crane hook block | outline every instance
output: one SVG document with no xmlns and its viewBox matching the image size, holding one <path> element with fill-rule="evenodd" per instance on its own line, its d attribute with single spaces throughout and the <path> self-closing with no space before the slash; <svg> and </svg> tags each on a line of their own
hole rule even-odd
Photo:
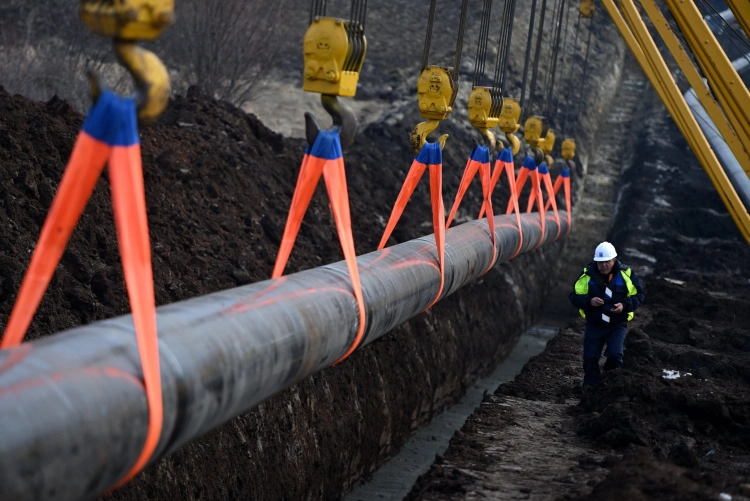
<svg viewBox="0 0 750 501">
<path fill-rule="evenodd" d="M 475 86 L 469 96 L 468 103 L 469 121 L 475 127 L 480 128 L 491 129 L 497 126 L 499 121 L 499 117 L 493 116 L 492 109 L 493 100 L 490 91 L 487 87 Z"/>
<path fill-rule="evenodd" d="M 504 97 L 498 125 L 501 130 L 507 134 L 511 134 L 517 132 L 520 127 L 519 120 L 520 122 L 521 111 L 520 104 L 516 99 Z"/>
<path fill-rule="evenodd" d="M 542 150 L 545 156 L 550 155 L 554 147 L 555 142 L 556 138 L 554 131 L 552 129 L 548 129 L 546 134 L 543 140 L 539 142 L 539 146 Z"/>
<path fill-rule="evenodd" d="M 576 145 L 573 139 L 568 138 L 563 141 L 561 145 L 561 153 L 562 157 L 566 160 L 571 160 L 574 158 Z"/>
<path fill-rule="evenodd" d="M 594 0 L 581 0 L 579 10 L 582 17 L 589 18 L 593 16 L 595 9 Z"/>
<path fill-rule="evenodd" d="M 427 66 L 420 75 L 417 86 L 419 107 L 422 117 L 429 120 L 442 120 L 448 117 L 452 111 L 458 88 L 453 79 L 453 68 L 434 66 Z"/>
<path fill-rule="evenodd" d="M 363 27 L 360 23 L 329 17 L 316 17 L 309 26 L 304 38 L 304 74 L 303 91 L 347 97 L 355 97 L 360 72 L 364 61 L 367 45 Z"/>
<path fill-rule="evenodd" d="M 162 31 L 174 22 L 174 0 L 81 0 L 79 6 L 79 16 L 93 33 L 119 40 L 136 41 L 153 41 L 160 35 Z"/>
<path fill-rule="evenodd" d="M 526 121 L 524 127 L 524 136 L 526 143 L 534 147 L 540 147 L 544 140 L 545 139 L 541 138 L 543 126 L 542 118 L 538 116 L 529 116 Z"/>
</svg>

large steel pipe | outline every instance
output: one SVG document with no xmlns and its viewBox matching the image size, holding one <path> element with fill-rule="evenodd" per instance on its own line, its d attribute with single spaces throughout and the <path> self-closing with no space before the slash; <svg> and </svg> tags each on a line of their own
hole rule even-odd
<svg viewBox="0 0 750 501">
<path fill-rule="evenodd" d="M 744 204 L 747 211 L 750 211 L 750 179 L 723 137 L 718 131 L 715 124 L 698 99 L 695 90 L 691 88 L 684 95 L 685 99 L 710 145 L 714 151 L 721 165 L 735 190 Z M 750 54 L 746 54 L 744 58 L 739 58 L 732 63 L 737 72 L 743 77 L 750 72 L 750 65 L 747 58 Z"/>
<path fill-rule="evenodd" d="M 164 425 L 152 463 L 311 374 L 328 367 L 345 352 L 357 333 L 358 311 L 344 262 L 161 307 L 157 310 L 164 399 Z M 87 499 L 97 496 L 125 474 L 137 457 L 145 439 L 148 415 L 131 316 L 124 316 L 78 328 L 0 352 L 0 500 Z M 365 255 L 358 259 L 367 314 L 366 344 L 426 309 L 438 289 L 439 277 L 433 236 L 429 236 Z M 493 253 L 486 220 L 469 222 L 447 231 L 444 298 L 476 278 L 491 265 Z M 522 215 L 523 253 L 554 240 L 559 232 L 553 216 L 548 213 L 545 236 L 541 234 L 538 214 Z M 496 216 L 497 263 L 513 257 L 520 242 L 515 217 Z M 560 236 L 567 234 L 566 214 L 561 212 Z"/>
</svg>

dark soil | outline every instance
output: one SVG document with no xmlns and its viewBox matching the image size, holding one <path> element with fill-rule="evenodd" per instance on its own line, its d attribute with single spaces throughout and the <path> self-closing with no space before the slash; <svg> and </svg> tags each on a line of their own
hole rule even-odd
<svg viewBox="0 0 750 501">
<path fill-rule="evenodd" d="M 626 338 L 624 368 L 603 374 L 602 382 L 594 388 L 582 388 L 581 348 L 584 320 L 575 320 L 547 345 L 546 352 L 530 361 L 514 381 L 502 386 L 486 399 L 451 442 L 450 448 L 415 485 L 407 499 L 462 499 L 473 498 L 556 500 L 689 500 L 750 499 L 750 273 L 750 249 L 740 236 L 706 176 L 665 114 L 659 111 L 647 119 L 633 156 L 633 164 L 626 170 L 614 229 L 608 239 L 615 243 L 621 259 L 639 273 L 646 288 L 646 303 L 637 313 Z M 670 379 L 666 371 L 677 371 L 681 377 Z"/>
<path fill-rule="evenodd" d="M 270 278 L 305 145 L 302 140 L 286 139 L 267 129 L 253 116 L 193 91 L 172 101 L 157 125 L 142 132 L 142 151 L 157 304 L 163 304 Z M 0 224 L 5 229 L 0 236 L 0 323 L 5 323 L 83 118 L 57 97 L 46 103 L 35 103 L 20 96 L 10 96 L 0 88 Z M 128 312 L 105 171 L 84 213 L 30 329 L 27 339 Z M 413 155 L 408 149 L 408 134 L 396 138 L 381 124 L 358 136 L 357 144 L 345 156 L 355 242 L 358 255 L 375 249 Z M 305 218 L 287 269 L 287 274 L 342 259 L 322 179 Z M 392 242 L 406 240 L 432 232 L 427 182 L 421 183 L 394 234 Z M 460 179 L 461 169 L 445 165 L 444 203 L 451 204 Z M 469 213 L 479 212 L 481 191 L 476 180 L 461 206 Z M 507 198 L 507 187 L 500 183 L 494 203 L 504 208 Z"/>
</svg>

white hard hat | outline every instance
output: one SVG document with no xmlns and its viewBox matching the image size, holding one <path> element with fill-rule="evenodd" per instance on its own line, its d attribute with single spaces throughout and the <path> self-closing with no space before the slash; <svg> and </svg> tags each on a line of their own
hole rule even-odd
<svg viewBox="0 0 750 501">
<path fill-rule="evenodd" d="M 594 261 L 609 261 L 617 256 L 616 250 L 612 244 L 608 242 L 601 242 L 596 248 L 594 255 Z"/>
</svg>

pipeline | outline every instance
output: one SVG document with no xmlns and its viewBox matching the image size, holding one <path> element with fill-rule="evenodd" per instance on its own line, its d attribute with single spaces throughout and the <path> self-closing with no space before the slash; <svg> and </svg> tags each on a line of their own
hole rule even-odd
<svg viewBox="0 0 750 501">
<path fill-rule="evenodd" d="M 691 88 L 684 95 L 686 101 L 718 159 L 730 182 L 744 204 L 746 210 L 750 212 L 750 180 L 723 137 L 717 130 L 714 123 L 698 99 L 695 90 Z M 732 63 L 737 72 L 743 77 L 750 72 L 750 65 L 747 59 L 750 54 L 746 54 L 745 57 L 739 58 Z"/>
<path fill-rule="evenodd" d="M 357 332 L 359 314 L 344 261 L 276 279 L 224 291 L 157 308 L 164 405 L 164 421 L 160 440 L 151 462 L 157 462 L 182 446 L 252 408 L 304 378 L 328 367 L 349 348 Z M 131 315 L 87 325 L 0 352 L 0 500 L 93 499 L 124 475 L 139 455 L 148 427 L 148 412 Z M 370 343 L 428 307 L 439 289 L 439 273 L 433 235 L 358 257 L 367 316 L 364 344 Z M 445 282 L 441 300 L 474 280 L 490 267 L 493 252 L 486 220 L 465 223 L 446 231 Z M 561 211 L 559 232 L 553 214 L 547 214 L 543 236 L 538 213 L 522 214 L 523 254 L 568 233 L 567 215 Z M 514 215 L 495 216 L 497 251 L 496 265 L 515 256 L 520 238 Z"/>
</svg>

